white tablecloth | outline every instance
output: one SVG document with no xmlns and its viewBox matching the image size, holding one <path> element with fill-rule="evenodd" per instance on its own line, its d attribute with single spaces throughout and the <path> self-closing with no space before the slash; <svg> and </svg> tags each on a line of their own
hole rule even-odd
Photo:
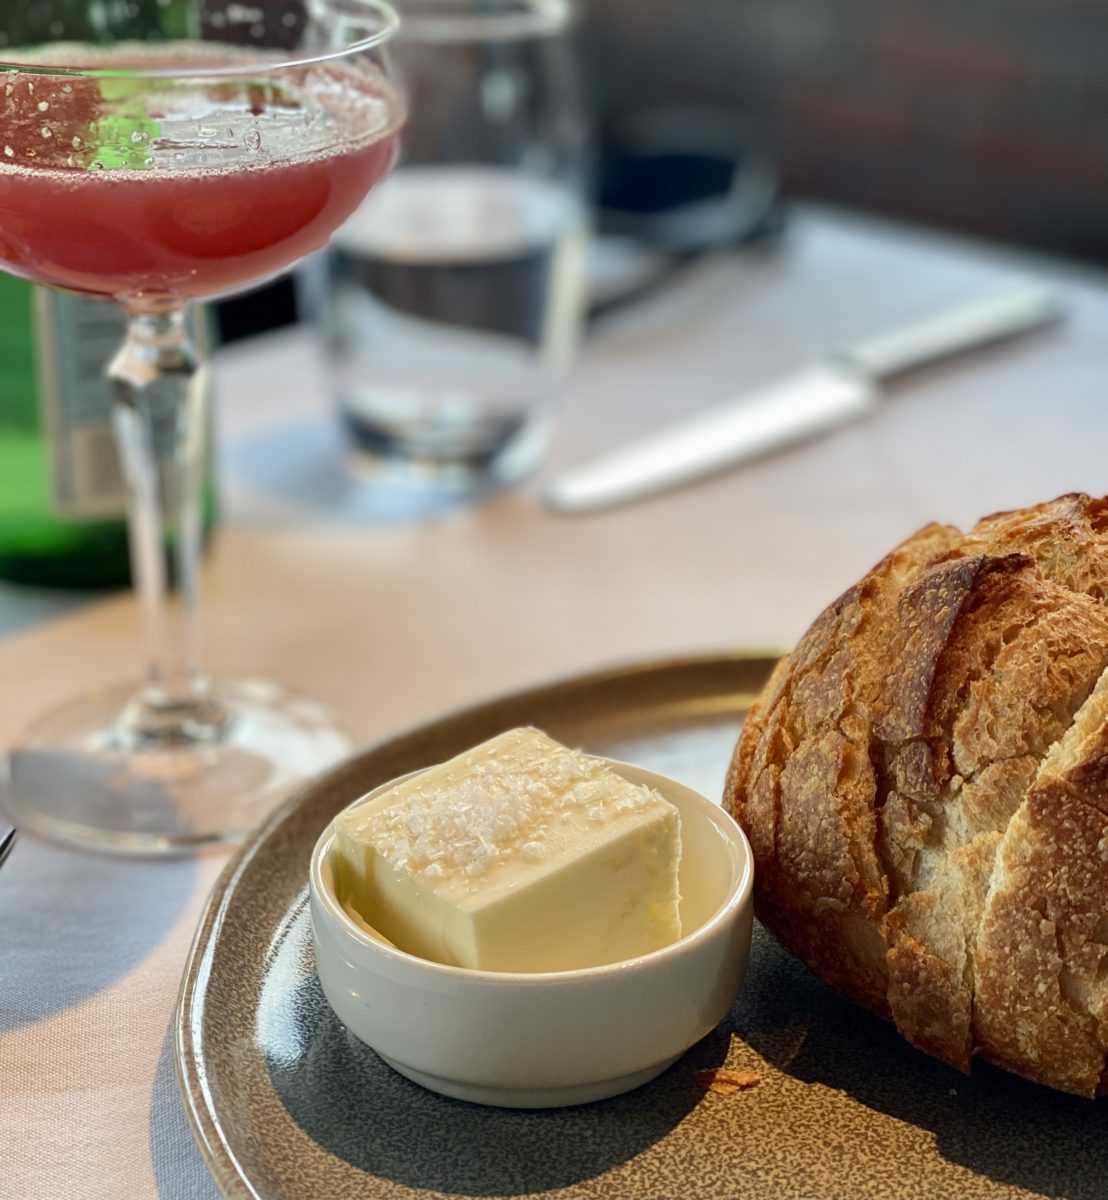
<svg viewBox="0 0 1108 1200">
<path fill-rule="evenodd" d="M 596 330 L 572 379 L 546 474 L 680 415 L 760 384 L 841 343 L 982 293 L 1016 274 L 1033 273 L 1057 283 L 1068 317 L 1057 329 L 924 372 L 896 389 L 875 419 L 665 498 L 589 518 L 556 518 L 537 506 L 535 483 L 479 504 L 411 514 L 394 496 L 371 495 L 343 470 L 341 446 L 305 332 L 282 332 L 223 353 L 219 376 L 226 527 L 207 566 L 205 630 L 209 660 L 225 672 L 266 672 L 336 704 L 365 741 L 500 692 L 615 662 L 794 640 L 821 607 L 897 541 L 931 518 L 959 522 L 1073 490 L 1108 491 L 1108 284 L 1100 275 L 937 236 L 816 211 L 799 213 L 780 252 L 722 258 L 700 266 L 668 291 Z M 15 1200 L 187 1200 L 216 1194 L 184 1120 L 173 1072 L 171 1029 L 180 970 L 204 899 L 222 865 L 222 857 L 136 864 L 59 849 L 25 836 L 0 874 L 0 1198 Z M 69 609 L 65 599 L 3 588 L 0 605 L 0 745 L 12 741 L 28 714 L 138 664 L 134 604 L 124 596 Z"/>
</svg>

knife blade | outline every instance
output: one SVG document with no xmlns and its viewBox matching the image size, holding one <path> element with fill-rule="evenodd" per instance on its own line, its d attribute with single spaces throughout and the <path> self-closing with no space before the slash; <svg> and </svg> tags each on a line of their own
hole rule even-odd
<svg viewBox="0 0 1108 1200">
<path fill-rule="evenodd" d="M 847 347 L 769 387 L 719 405 L 551 480 L 542 492 L 542 502 L 559 514 L 582 514 L 624 504 L 692 482 L 817 436 L 873 413 L 879 404 L 881 385 L 919 367 L 1001 340 L 1041 328 L 1059 319 L 1063 310 L 1052 290 L 1038 283 L 1026 283 Z"/>
</svg>

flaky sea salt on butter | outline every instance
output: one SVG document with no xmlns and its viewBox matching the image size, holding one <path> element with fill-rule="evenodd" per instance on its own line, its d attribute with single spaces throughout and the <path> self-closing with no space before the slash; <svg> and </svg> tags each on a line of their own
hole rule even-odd
<svg viewBox="0 0 1108 1200">
<path fill-rule="evenodd" d="M 679 813 L 658 791 L 625 780 L 601 761 L 564 747 L 536 729 L 524 728 L 507 732 L 347 810 L 335 820 L 332 863 L 338 899 L 401 949 L 436 961 L 478 969 L 528 972 L 564 970 L 621 961 L 667 945 L 680 937 L 677 872 L 680 855 Z"/>
</svg>

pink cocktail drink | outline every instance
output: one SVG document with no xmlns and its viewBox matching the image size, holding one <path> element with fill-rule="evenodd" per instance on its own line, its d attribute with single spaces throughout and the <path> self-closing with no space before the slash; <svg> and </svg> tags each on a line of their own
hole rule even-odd
<svg viewBox="0 0 1108 1200">
<path fill-rule="evenodd" d="M 379 86 L 333 66 L 299 78 L 291 71 L 278 88 L 199 80 L 191 87 L 160 91 L 155 80 L 141 94 L 110 78 L 17 78 L 0 98 L 0 192 L 0 267 L 29 279 L 120 302 L 133 311 L 162 312 L 194 299 L 225 294 L 270 277 L 321 246 L 393 165 L 397 149 L 398 106 Z M 132 46 L 110 59 L 112 67 L 149 68 Z"/>
<path fill-rule="evenodd" d="M 364 147 L 307 161 L 150 176 L 126 171 L 79 175 L 40 170 L 0 170 L 0 258 L 9 272 L 74 291 L 152 308 L 230 292 L 273 275 L 323 245 L 335 229 L 354 211 L 373 184 L 387 172 L 394 156 L 395 134 Z"/>
</svg>

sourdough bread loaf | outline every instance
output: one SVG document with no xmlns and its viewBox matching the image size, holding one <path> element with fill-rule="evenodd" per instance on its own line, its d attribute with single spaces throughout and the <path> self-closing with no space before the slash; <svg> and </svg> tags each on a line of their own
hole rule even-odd
<svg viewBox="0 0 1108 1200">
<path fill-rule="evenodd" d="M 966 535 L 949 526 L 929 526 L 900 546 L 820 615 L 790 656 L 781 662 L 745 723 L 727 778 L 725 802 L 748 834 L 756 859 L 755 911 L 781 942 L 833 986 L 889 1020 L 916 1046 L 966 1071 L 975 1055 L 1052 1087 L 1089 1096 L 1106 1091 L 1108 1030 L 1108 501 L 1074 494 L 1037 507 L 985 518 Z"/>
</svg>

